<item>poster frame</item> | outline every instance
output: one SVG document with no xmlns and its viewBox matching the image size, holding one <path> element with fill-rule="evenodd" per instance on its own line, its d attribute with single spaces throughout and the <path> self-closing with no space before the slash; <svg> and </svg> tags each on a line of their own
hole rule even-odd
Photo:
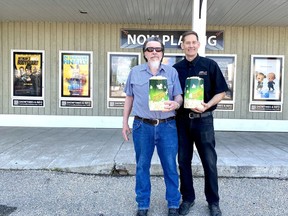
<svg viewBox="0 0 288 216">
<path fill-rule="evenodd" d="M 283 101 L 284 77 L 284 55 L 251 55 L 250 80 L 250 95 L 249 112 L 282 112 Z M 268 85 L 268 77 L 267 75 L 272 72 L 276 75 L 274 80 L 272 80 L 274 84 L 270 84 L 270 88 Z M 262 78 L 259 83 L 256 79 L 256 75 L 262 72 Z M 269 90 L 272 85 L 273 90 L 271 91 Z"/>
<path fill-rule="evenodd" d="M 93 99 L 92 101 L 93 95 L 93 52 L 91 51 L 77 51 L 59 50 L 59 103 L 59 107 L 62 108 L 93 108 Z M 82 57 L 81 59 L 80 56 L 88 57 L 88 62 L 82 65 L 88 67 L 86 77 L 83 78 L 88 85 L 87 90 L 87 96 L 78 95 L 81 88 L 75 90 L 75 95 L 66 95 L 62 92 L 64 92 L 64 65 L 68 65 L 68 63 L 64 64 L 64 58 L 62 58 L 66 55 L 68 56 L 70 55 L 71 57 L 76 56 L 73 58 L 79 58 L 78 62 L 82 61 Z M 75 79 L 81 84 L 82 79 L 81 68 L 79 68 L 78 75 L 74 74 L 76 77 L 76 75 L 80 77 L 79 79 Z M 73 64 L 71 68 L 80 65 L 75 63 L 71 60 L 72 64 Z M 76 74 L 77 72 L 77 68 L 75 72 Z M 71 87 L 71 82 L 70 85 Z M 77 93 L 78 90 L 78 94 Z"/>
<path fill-rule="evenodd" d="M 112 74 L 115 73 L 112 68 L 116 68 L 117 71 L 119 67 L 120 67 L 118 64 L 114 65 L 112 65 L 113 58 L 120 58 L 117 60 L 121 62 L 119 59 L 124 58 L 131 57 L 130 62 L 131 65 L 132 63 L 132 59 L 135 58 L 137 63 L 129 68 L 126 68 L 126 70 L 124 73 L 124 77 L 126 76 L 126 80 L 133 66 L 135 66 L 141 64 L 141 52 L 107 52 L 107 108 L 110 109 L 123 109 L 124 107 L 125 97 L 125 93 L 122 92 L 123 96 L 113 96 L 112 89 L 114 88 L 116 92 L 118 90 L 115 88 L 119 86 L 113 86 L 112 81 L 114 75 Z M 122 83 L 124 84 L 121 84 L 120 89 L 122 88 L 123 89 L 126 83 Z M 117 76 L 117 72 L 116 73 L 116 78 Z"/>
<path fill-rule="evenodd" d="M 228 86 L 229 90 L 229 92 L 227 92 L 225 97 L 219 102 L 215 111 L 233 111 L 235 110 L 235 106 L 236 86 L 237 66 L 237 55 L 235 54 L 206 54 L 206 57 L 211 59 L 215 61 L 218 65 L 219 66 Z M 225 72 L 221 70 L 223 67 L 227 68 Z M 223 59 L 227 61 L 221 62 L 218 60 Z M 229 62 L 232 62 L 230 67 L 230 69 L 229 66 Z M 230 94 L 230 98 L 232 97 L 233 98 L 229 100 L 229 96 Z M 229 68 L 230 70 L 231 72 L 229 73 Z M 222 65 L 225 64 L 227 65 Z"/>
<path fill-rule="evenodd" d="M 11 106 L 14 107 L 35 107 L 39 108 L 41 107 L 45 107 L 45 99 L 44 101 L 45 95 L 44 87 L 45 85 L 45 51 L 43 50 L 33 50 L 15 49 L 11 49 Z M 24 77 L 23 74 L 27 75 L 25 71 L 24 73 L 20 75 L 21 72 L 16 68 L 20 65 L 16 64 L 16 56 L 21 54 L 24 55 L 28 55 L 29 61 L 31 65 L 32 68 L 34 64 L 34 62 L 38 60 L 37 59 L 31 60 L 30 58 L 36 55 L 36 56 L 39 55 L 40 63 L 37 64 L 39 68 L 38 69 L 36 73 L 37 74 L 36 78 L 37 77 L 40 70 L 40 76 L 41 74 L 40 84 L 40 96 L 34 95 L 16 95 L 15 92 L 15 86 L 16 80 L 14 79 L 16 74 L 21 76 L 21 79 L 23 83 L 27 83 L 26 87 L 27 86 L 32 86 L 34 92 L 33 84 L 33 80 L 32 82 L 31 79 L 30 75 Z M 24 57 L 22 61 L 25 62 L 28 60 Z M 27 93 L 29 90 L 31 94 L 31 89 L 27 89 Z M 27 68 L 27 62 L 24 67 Z M 36 88 L 35 92 L 39 91 Z M 33 71 L 30 72 L 33 74 Z M 19 59 L 18 62 L 19 64 Z"/>
</svg>

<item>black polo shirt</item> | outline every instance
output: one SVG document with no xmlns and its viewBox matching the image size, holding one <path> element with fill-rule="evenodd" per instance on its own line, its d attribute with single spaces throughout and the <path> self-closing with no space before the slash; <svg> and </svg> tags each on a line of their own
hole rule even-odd
<svg viewBox="0 0 288 216">
<path fill-rule="evenodd" d="M 210 101 L 216 94 L 228 91 L 228 87 L 224 77 L 218 65 L 214 60 L 204 57 L 202 57 L 197 54 L 197 56 L 194 60 L 190 62 L 185 58 L 179 62 L 172 66 L 178 71 L 180 83 L 184 93 L 185 85 L 186 77 L 197 76 L 204 79 L 204 102 L 206 103 Z M 186 112 L 191 112 L 190 109 L 184 109 L 183 104 L 177 113 Z M 212 111 L 216 109 L 217 105 L 210 107 L 208 111 Z"/>
</svg>

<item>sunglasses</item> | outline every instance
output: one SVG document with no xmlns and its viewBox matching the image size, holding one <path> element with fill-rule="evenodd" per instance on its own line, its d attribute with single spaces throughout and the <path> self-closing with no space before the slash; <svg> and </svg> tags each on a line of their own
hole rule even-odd
<svg viewBox="0 0 288 216">
<path fill-rule="evenodd" d="M 155 50 L 157 52 L 161 52 L 164 50 L 160 47 L 147 47 L 145 50 L 145 51 L 152 52 Z"/>
</svg>

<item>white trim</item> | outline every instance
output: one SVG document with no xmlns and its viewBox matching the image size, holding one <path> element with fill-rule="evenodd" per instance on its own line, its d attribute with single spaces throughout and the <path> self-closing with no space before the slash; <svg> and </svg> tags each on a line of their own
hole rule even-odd
<svg viewBox="0 0 288 216">
<path fill-rule="evenodd" d="M 107 116 L 67 116 L 45 115 L 10 115 L 0 114 L 0 126 L 23 127 L 59 127 L 82 128 L 122 128 L 122 116 L 113 116 L 115 117 Z M 214 123 L 216 131 L 244 131 L 275 132 L 288 132 L 288 120 L 267 120 L 233 119 L 215 119 Z M 129 124 L 132 128 L 133 117 L 129 117 Z"/>
<path fill-rule="evenodd" d="M 284 55 L 251 55 L 250 70 L 250 93 L 249 112 L 282 112 L 283 106 L 283 100 L 284 78 L 284 69 L 285 59 Z M 262 72 L 265 76 L 266 77 L 269 72 L 273 72 L 276 73 L 276 79 L 279 80 L 280 85 L 279 88 L 280 93 L 279 98 L 279 99 L 276 98 L 275 100 L 272 98 L 269 99 L 261 98 L 254 99 L 254 95 L 256 90 L 253 87 L 256 81 L 256 71 L 258 71 Z M 280 107 L 279 110 L 272 110 L 274 111 L 263 109 L 265 110 L 257 109 L 255 110 L 250 107 L 253 105 L 258 105 L 262 106 L 271 105 L 271 106 L 275 105 L 276 107 Z M 281 60 L 280 63 L 279 74 L 277 74 L 277 73 L 278 66 L 277 68 L 277 62 L 274 63 L 274 66 L 272 63 L 268 64 L 267 61 L 272 59 L 277 60 Z M 266 60 L 265 65 L 260 65 L 260 67 L 256 68 L 255 60 L 259 60 L 262 58 Z M 263 91 L 264 90 L 268 87 L 263 87 Z M 268 91 L 267 89 L 265 90 L 269 92 L 270 90 Z"/>
<path fill-rule="evenodd" d="M 265 120 L 245 119 L 214 119 L 214 124 L 215 130 L 222 131 L 246 131 L 267 132 L 288 132 L 288 120 Z"/>
<path fill-rule="evenodd" d="M 200 46 L 198 50 L 199 55 L 201 56 L 205 56 L 205 50 L 207 39 L 206 40 L 206 35 L 207 15 L 207 0 L 203 0 L 202 2 L 194 0 L 192 2 L 192 30 L 193 30 L 198 33 L 199 38 Z M 200 4 L 202 4 L 201 6 L 200 8 Z M 201 7 L 201 12 L 200 10 Z"/>
<path fill-rule="evenodd" d="M 15 106 L 13 101 L 16 100 L 29 100 L 33 101 L 42 100 L 43 102 L 43 106 L 28 106 L 31 107 L 44 108 L 45 106 L 45 88 L 44 90 L 45 82 L 45 78 L 46 74 L 45 69 L 45 50 L 31 50 L 15 49 L 11 49 L 10 57 L 11 57 L 10 63 L 11 65 L 11 94 L 10 98 L 11 106 L 14 107 L 29 107 L 27 106 Z M 41 83 L 42 87 L 42 96 L 15 96 L 14 93 L 14 81 L 16 62 L 14 62 L 14 53 L 18 53 L 36 55 L 39 53 L 41 53 L 42 54 L 41 59 L 41 66 L 40 64 L 42 77 Z"/>
<path fill-rule="evenodd" d="M 211 59 L 215 61 L 218 65 L 221 70 L 226 81 L 229 88 L 230 89 L 229 85 L 231 85 L 228 83 L 232 81 L 232 91 L 233 89 L 232 96 L 233 100 L 223 100 L 218 103 L 226 105 L 224 104 L 230 105 L 231 103 L 233 107 L 234 108 L 225 110 L 226 111 L 234 111 L 235 107 L 236 90 L 236 86 L 237 66 L 237 54 L 206 54 L 206 57 Z M 229 70 L 228 65 L 230 64 L 225 65 L 227 68 L 227 72 L 226 76 L 223 70 L 222 72 L 222 67 L 219 62 L 219 59 L 223 58 L 228 58 L 233 59 L 233 63 L 232 64 L 233 68 L 232 74 L 231 73 L 229 77 Z M 214 111 L 218 111 L 217 109 Z M 226 80 L 227 77 L 228 80 Z M 221 109 L 218 110 L 221 111 Z M 227 63 L 226 61 L 225 63 Z"/>
<path fill-rule="evenodd" d="M 111 57 L 113 57 L 113 55 L 119 55 L 116 57 L 125 57 L 129 56 L 132 57 L 136 57 L 137 55 L 137 64 L 134 66 L 142 64 L 141 63 L 141 52 L 107 52 L 107 108 L 110 109 L 123 109 L 125 100 L 125 97 L 112 97 L 110 96 L 111 90 L 111 84 L 110 80 L 111 78 L 111 74 L 116 71 L 112 71 L 112 62 L 110 62 Z M 123 106 L 110 106 L 110 102 L 116 102 L 123 103 Z M 132 68 L 131 67 L 129 71 L 128 71 L 126 79 L 126 81 Z M 118 68 L 118 65 L 117 66 Z"/>
<path fill-rule="evenodd" d="M 59 92 L 59 99 L 58 97 L 59 108 L 71 108 L 73 109 L 78 108 L 80 107 L 71 107 L 67 106 L 63 107 L 61 104 L 61 101 L 81 101 L 85 102 L 86 101 L 91 102 L 91 106 L 86 107 L 84 106 L 80 108 L 88 108 L 88 109 L 93 108 L 93 99 L 92 101 L 93 95 L 93 51 L 79 51 L 63 50 L 59 50 L 58 62 L 59 62 L 58 74 L 59 78 L 58 86 Z M 70 56 L 80 54 L 85 54 L 89 56 L 89 68 L 88 72 L 89 77 L 87 78 L 89 81 L 89 86 L 90 96 L 88 97 L 80 97 L 82 96 L 76 97 L 66 97 L 62 96 L 62 90 L 63 92 L 62 85 L 62 81 L 63 83 L 62 76 L 63 76 L 62 67 L 64 67 L 62 58 L 62 54 L 69 54 Z"/>
</svg>

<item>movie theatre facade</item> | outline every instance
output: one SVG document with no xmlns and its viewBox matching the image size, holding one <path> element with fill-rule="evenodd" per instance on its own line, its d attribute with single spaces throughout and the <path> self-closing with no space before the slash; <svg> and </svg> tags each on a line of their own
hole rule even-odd
<svg viewBox="0 0 288 216">
<path fill-rule="evenodd" d="M 161 36 L 166 48 L 163 63 L 172 65 L 183 58 L 183 54 L 180 48 L 181 35 L 185 30 L 190 30 L 192 26 L 166 25 L 108 24 L 92 23 L 57 22 L 1 21 L 0 26 L 0 80 L 1 84 L 0 99 L 0 126 L 48 127 L 80 127 L 103 128 L 121 128 L 123 107 L 125 96 L 123 90 L 129 71 L 133 66 L 144 62 L 142 50 L 142 46 L 146 38 L 153 35 Z M 212 58 L 218 63 L 229 86 L 229 91 L 214 113 L 216 130 L 239 131 L 288 131 L 288 98 L 285 86 L 288 81 L 286 72 L 288 53 L 288 27 L 239 26 L 206 26 L 205 53 L 208 58 Z"/>
</svg>

